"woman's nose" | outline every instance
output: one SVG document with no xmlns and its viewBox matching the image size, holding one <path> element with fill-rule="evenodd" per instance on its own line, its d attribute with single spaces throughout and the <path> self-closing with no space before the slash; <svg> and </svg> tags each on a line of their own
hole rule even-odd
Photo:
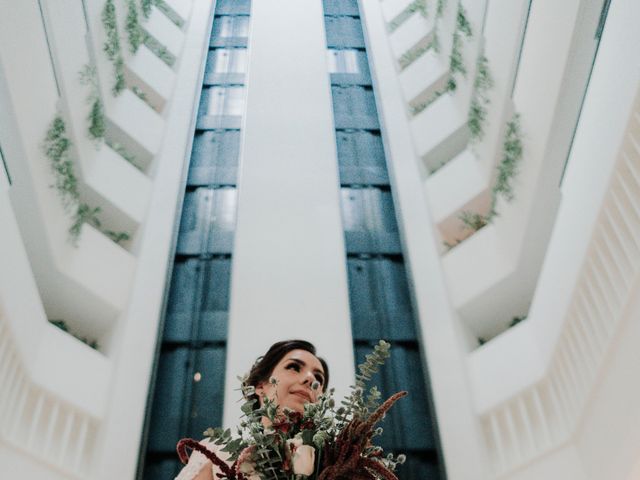
<svg viewBox="0 0 640 480">
<path fill-rule="evenodd" d="M 304 373 L 303 384 L 307 384 L 311 385 L 315 379 L 313 373 L 310 371 Z"/>
</svg>

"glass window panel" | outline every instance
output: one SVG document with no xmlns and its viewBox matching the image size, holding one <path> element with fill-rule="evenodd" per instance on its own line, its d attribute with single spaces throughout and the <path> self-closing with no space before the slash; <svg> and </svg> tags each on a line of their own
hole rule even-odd
<svg viewBox="0 0 640 480">
<path fill-rule="evenodd" d="M 209 93 L 208 100 L 207 110 L 205 115 L 222 115 L 224 107 L 225 91 L 225 87 L 216 86 L 209 88 L 208 93 Z"/>
<path fill-rule="evenodd" d="M 342 63 L 341 67 L 343 73 L 355 74 L 359 73 L 357 58 L 357 51 L 348 49 L 346 50 L 341 50 Z"/>
<path fill-rule="evenodd" d="M 339 71 L 338 67 L 339 63 L 339 51 L 334 49 L 328 49 L 327 52 L 328 68 L 330 73 L 338 73 Z"/>
<path fill-rule="evenodd" d="M 226 38 L 231 37 L 233 33 L 234 19 L 236 17 L 228 16 L 220 16 L 215 18 L 218 22 L 217 35 L 219 37 Z"/>
<path fill-rule="evenodd" d="M 230 17 L 234 19 L 234 26 L 233 37 L 248 37 L 249 29 L 249 16 L 236 16 L 234 17 Z"/>
<path fill-rule="evenodd" d="M 244 102 L 244 87 L 240 86 L 235 86 L 231 87 L 226 87 L 226 98 L 225 98 L 223 114 L 226 115 L 236 115 L 238 116 L 243 114 Z"/>
<path fill-rule="evenodd" d="M 239 116 L 243 114 L 244 106 L 244 86 L 214 86 L 207 89 L 206 110 L 203 115 L 210 115 L 214 116 L 221 115 L 232 115 Z"/>
<path fill-rule="evenodd" d="M 246 73 L 247 69 L 248 56 L 247 55 L 247 49 L 232 49 L 232 59 L 230 69 L 229 71 L 233 73 Z"/>
<path fill-rule="evenodd" d="M 225 73 L 229 72 L 231 61 L 231 49 L 216 49 L 212 51 L 212 65 L 209 70 L 215 73 Z"/>
<path fill-rule="evenodd" d="M 233 231 L 235 227 L 236 214 L 237 208 L 237 192 L 236 188 L 224 188 L 214 190 L 213 218 L 212 219 L 215 230 L 222 230 Z"/>
<path fill-rule="evenodd" d="M 329 73 L 340 73 L 355 74 L 359 73 L 358 58 L 358 51 L 354 49 L 329 49 L 327 54 L 329 65 Z"/>
</svg>

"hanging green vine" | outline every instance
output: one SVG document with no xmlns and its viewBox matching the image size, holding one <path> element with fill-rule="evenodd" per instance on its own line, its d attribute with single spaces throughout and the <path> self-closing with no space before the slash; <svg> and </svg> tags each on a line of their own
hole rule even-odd
<svg viewBox="0 0 640 480">
<path fill-rule="evenodd" d="M 86 337 L 82 337 L 70 330 L 68 326 L 64 320 L 48 320 L 53 325 L 84 343 L 93 349 L 98 350 L 99 346 L 97 340 L 90 340 Z"/>
<path fill-rule="evenodd" d="M 62 202 L 65 209 L 69 210 L 77 203 L 79 198 L 77 177 L 75 176 L 73 163 L 71 160 L 69 150 L 72 144 L 66 135 L 64 122 L 60 115 L 56 115 L 47 132 L 43 146 L 44 153 L 49 158 L 55 181 L 54 185 Z"/>
<path fill-rule="evenodd" d="M 460 3 L 457 14 L 456 28 L 453 35 L 453 44 L 450 56 L 450 75 L 455 76 L 456 74 L 460 74 L 465 78 L 467 73 L 462 53 L 463 44 L 462 39 L 463 36 L 470 40 L 473 34 L 470 23 L 467 18 L 465 9 Z"/>
<path fill-rule="evenodd" d="M 453 34 L 453 43 L 450 58 L 448 77 L 445 86 L 437 90 L 427 99 L 423 102 L 411 108 L 410 113 L 414 116 L 426 109 L 441 96 L 456 90 L 458 82 L 457 76 L 461 75 L 465 78 L 467 72 L 464 64 L 464 60 L 462 55 L 463 37 L 470 39 L 473 35 L 472 27 L 467 17 L 466 12 L 463 6 L 459 4 L 456 23 L 456 28 Z M 438 3 L 438 15 L 442 15 L 446 4 L 444 0 Z M 439 49 L 439 42 L 436 29 L 432 41 L 437 44 Z"/>
<path fill-rule="evenodd" d="M 520 163 L 523 155 L 523 151 L 522 136 L 520 122 L 520 115 L 516 113 L 509 122 L 507 122 L 503 148 L 502 160 L 497 168 L 498 172 L 497 176 L 496 183 L 493 189 L 493 194 L 492 212 L 494 212 L 498 196 L 510 202 L 514 199 L 513 185 L 513 181 L 519 172 Z"/>
<path fill-rule="evenodd" d="M 136 0 L 127 0 L 127 9 L 126 28 L 130 52 L 135 54 L 142 42 L 143 36 L 142 30 L 140 25 L 138 9 L 136 4 Z"/>
<path fill-rule="evenodd" d="M 500 197 L 511 203 L 515 197 L 513 189 L 513 182 L 518 173 L 523 154 L 523 150 L 522 135 L 520 125 L 520 116 L 516 113 L 508 123 L 507 121 L 501 160 L 497 167 L 497 174 L 496 181 L 491 192 L 491 205 L 488 213 L 485 215 L 470 211 L 461 211 L 458 217 L 462 223 L 464 230 L 470 230 L 474 232 L 493 222 L 493 221 L 498 214 L 497 209 L 497 203 Z M 455 243 L 445 243 L 447 248 L 452 248 L 462 241 L 457 239 Z"/>
<path fill-rule="evenodd" d="M 488 91 L 493 85 L 493 79 L 490 73 L 486 56 L 483 55 L 478 59 L 476 72 L 476 76 L 474 82 L 474 90 L 469 111 L 467 123 L 471 134 L 471 141 L 480 141 L 484 136 L 484 126 L 488 113 L 488 106 L 490 102 L 488 95 Z"/>
<path fill-rule="evenodd" d="M 87 132 L 90 139 L 98 146 L 103 139 L 106 131 L 104 108 L 100 97 L 97 79 L 96 67 L 88 64 L 83 67 L 79 73 L 80 84 L 89 87 L 89 94 L 87 97 L 87 103 L 91 106 L 89 114 L 87 118 L 88 124 Z"/>
<path fill-rule="evenodd" d="M 178 27 L 181 28 L 184 26 L 184 22 L 182 18 L 172 9 L 168 5 L 164 0 L 153 0 L 154 5 L 173 23 Z"/>
<path fill-rule="evenodd" d="M 387 28 L 390 33 L 394 31 L 401 25 L 409 19 L 414 13 L 419 12 L 423 17 L 427 18 L 428 12 L 426 0 L 414 0 L 403 10 L 390 22 L 388 23 Z"/>
<path fill-rule="evenodd" d="M 436 15 L 439 19 L 440 18 L 442 17 L 447 4 L 447 0 L 438 0 L 437 5 L 436 11 Z"/>
<path fill-rule="evenodd" d="M 122 56 L 116 18 L 116 10 L 113 0 L 106 0 L 101 17 L 107 38 L 103 46 L 103 50 L 109 60 L 113 63 L 115 80 L 112 89 L 112 93 L 116 96 L 120 94 L 125 88 L 124 61 Z"/>
<path fill-rule="evenodd" d="M 92 207 L 85 203 L 81 202 L 78 186 L 78 182 L 70 152 L 71 142 L 67 136 L 65 124 L 63 118 L 58 114 L 51 123 L 42 146 L 44 153 L 51 162 L 50 166 L 55 180 L 53 186 L 57 191 L 65 210 L 72 213 L 72 224 L 69 230 L 70 239 L 73 245 L 77 245 L 82 225 L 88 223 L 100 229 L 101 223 L 98 217 L 100 207 Z M 125 232 L 114 232 L 110 230 L 100 230 L 117 243 L 129 239 L 129 234 Z"/>
<path fill-rule="evenodd" d="M 399 65 L 401 70 L 405 69 L 428 51 L 432 49 L 434 45 L 433 36 L 431 41 L 425 45 L 419 45 L 411 49 L 401 56 L 398 60 Z"/>
<path fill-rule="evenodd" d="M 137 164 L 136 160 L 135 155 L 129 153 L 125 147 L 119 143 L 110 141 L 109 139 L 106 139 L 105 142 L 108 146 L 136 168 L 141 171 L 144 169 Z"/>
<path fill-rule="evenodd" d="M 173 67 L 176 61 L 176 57 L 168 51 L 168 49 L 157 40 L 153 37 L 147 33 L 143 33 L 143 41 L 144 45 L 148 48 L 159 58 L 166 64 L 171 67 Z"/>
<path fill-rule="evenodd" d="M 427 100 L 415 106 L 410 108 L 410 113 L 414 116 L 418 114 L 427 108 L 439 98 L 443 95 L 447 93 L 455 91 L 457 87 L 454 77 L 449 77 L 445 85 L 434 92 L 432 94 Z M 435 169 L 430 171 L 430 173 L 434 173 Z"/>
<path fill-rule="evenodd" d="M 145 19 L 149 18 L 151 13 L 151 9 L 153 5 L 153 0 L 141 0 L 140 4 L 141 6 L 141 10 Z"/>
</svg>

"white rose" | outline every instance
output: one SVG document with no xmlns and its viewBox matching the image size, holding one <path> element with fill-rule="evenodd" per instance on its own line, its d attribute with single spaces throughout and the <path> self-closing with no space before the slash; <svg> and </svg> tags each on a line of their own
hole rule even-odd
<svg viewBox="0 0 640 480">
<path fill-rule="evenodd" d="M 290 453 L 292 469 L 295 474 L 308 476 L 313 474 L 314 470 L 315 456 L 315 448 L 309 445 L 303 445 L 302 438 L 296 437 L 287 441 L 288 449 Z"/>
</svg>

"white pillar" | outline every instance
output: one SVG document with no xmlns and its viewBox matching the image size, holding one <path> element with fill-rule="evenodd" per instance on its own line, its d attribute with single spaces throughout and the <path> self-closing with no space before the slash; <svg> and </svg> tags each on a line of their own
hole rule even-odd
<svg viewBox="0 0 640 480">
<path fill-rule="evenodd" d="M 301 338 L 312 341 L 331 366 L 331 384 L 337 387 L 338 399 L 353 380 L 353 355 L 348 301 L 345 250 L 340 207 L 339 182 L 330 84 L 326 58 L 326 41 L 321 0 L 254 0 L 252 5 L 246 114 L 243 132 L 237 225 L 233 261 L 225 394 L 224 425 L 236 425 L 240 413 L 237 375 L 245 373 L 258 355 L 262 354 L 273 342 L 284 339 Z"/>
</svg>

